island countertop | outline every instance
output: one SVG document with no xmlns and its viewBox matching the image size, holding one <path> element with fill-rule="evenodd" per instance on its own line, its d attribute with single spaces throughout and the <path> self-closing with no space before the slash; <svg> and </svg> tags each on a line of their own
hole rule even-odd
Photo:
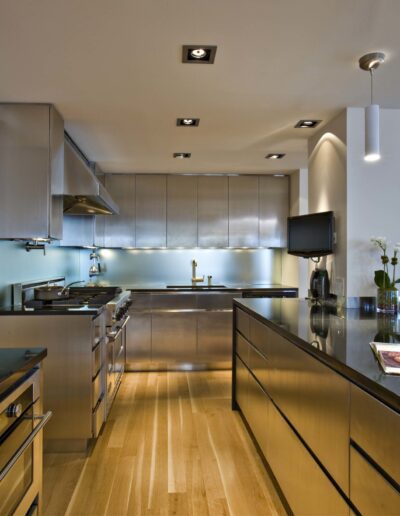
<svg viewBox="0 0 400 516">
<path fill-rule="evenodd" d="M 356 309 L 344 309 L 340 312 L 334 308 L 310 304 L 307 300 L 282 298 L 266 299 L 252 299 L 234 300 L 234 305 L 249 313 L 255 318 L 268 325 L 287 339 L 394 409 L 400 413 L 400 376 L 384 374 L 370 346 L 370 341 L 398 342 L 400 347 L 400 317 L 383 315 L 372 312 L 363 313 Z"/>
</svg>

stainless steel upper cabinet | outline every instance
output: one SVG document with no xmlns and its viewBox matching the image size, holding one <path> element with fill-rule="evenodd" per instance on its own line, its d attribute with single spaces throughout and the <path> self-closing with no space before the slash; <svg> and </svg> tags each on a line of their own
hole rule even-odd
<svg viewBox="0 0 400 516">
<path fill-rule="evenodd" d="M 40 237 L 58 239 L 62 237 L 64 154 L 64 122 L 57 110 L 50 104 L 0 104 L 0 239 L 24 238 L 28 239 Z"/>
<path fill-rule="evenodd" d="M 260 229 L 260 246 L 267 247 L 286 247 L 287 239 L 287 218 L 289 214 L 289 177 L 282 177 L 260 176 L 259 181 L 259 203 Z"/>
<path fill-rule="evenodd" d="M 229 245 L 228 236 L 228 177 L 218 176 L 200 176 L 198 179 L 198 247 L 226 247 Z"/>
<path fill-rule="evenodd" d="M 192 248 L 197 246 L 197 177 L 193 176 L 176 176 L 172 175 L 167 177 L 167 247 L 185 247 Z"/>
<path fill-rule="evenodd" d="M 119 215 L 107 215 L 103 216 L 104 230 L 104 247 L 135 247 L 135 176 L 130 174 L 106 174 L 105 179 L 105 187 L 119 207 Z"/>
<path fill-rule="evenodd" d="M 229 246 L 234 247 L 259 247 L 259 176 L 231 176 L 229 179 Z"/>
<path fill-rule="evenodd" d="M 94 242 L 94 216 L 80 215 L 69 215 L 65 214 L 63 221 L 63 237 L 60 242 L 60 246 L 80 247 L 87 246 L 93 246 Z"/>
<path fill-rule="evenodd" d="M 136 247 L 166 247 L 166 175 L 136 175 Z"/>
</svg>

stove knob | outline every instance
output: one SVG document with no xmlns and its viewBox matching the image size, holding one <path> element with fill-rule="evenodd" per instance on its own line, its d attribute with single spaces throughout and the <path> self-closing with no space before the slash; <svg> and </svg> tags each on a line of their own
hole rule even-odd
<svg viewBox="0 0 400 516">
<path fill-rule="evenodd" d="M 20 404 L 10 404 L 7 409 L 6 414 L 8 418 L 17 418 L 21 416 L 22 412 L 22 405 Z"/>
</svg>

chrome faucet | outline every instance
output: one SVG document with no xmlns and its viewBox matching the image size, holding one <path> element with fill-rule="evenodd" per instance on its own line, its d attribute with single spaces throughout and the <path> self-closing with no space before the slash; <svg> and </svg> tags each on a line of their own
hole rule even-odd
<svg viewBox="0 0 400 516">
<path fill-rule="evenodd" d="M 197 277 L 196 274 L 197 262 L 194 260 L 192 260 L 192 275 L 191 282 L 192 280 L 192 285 L 194 285 L 197 283 L 204 282 L 204 275 L 201 277 Z"/>
</svg>

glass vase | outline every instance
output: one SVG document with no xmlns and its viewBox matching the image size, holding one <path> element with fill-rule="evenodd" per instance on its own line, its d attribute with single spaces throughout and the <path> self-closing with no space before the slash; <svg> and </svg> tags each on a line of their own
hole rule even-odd
<svg viewBox="0 0 400 516">
<path fill-rule="evenodd" d="M 378 288 L 377 293 L 377 304 L 376 302 L 377 311 L 381 313 L 397 313 L 398 307 L 398 289 L 390 289 Z"/>
</svg>

